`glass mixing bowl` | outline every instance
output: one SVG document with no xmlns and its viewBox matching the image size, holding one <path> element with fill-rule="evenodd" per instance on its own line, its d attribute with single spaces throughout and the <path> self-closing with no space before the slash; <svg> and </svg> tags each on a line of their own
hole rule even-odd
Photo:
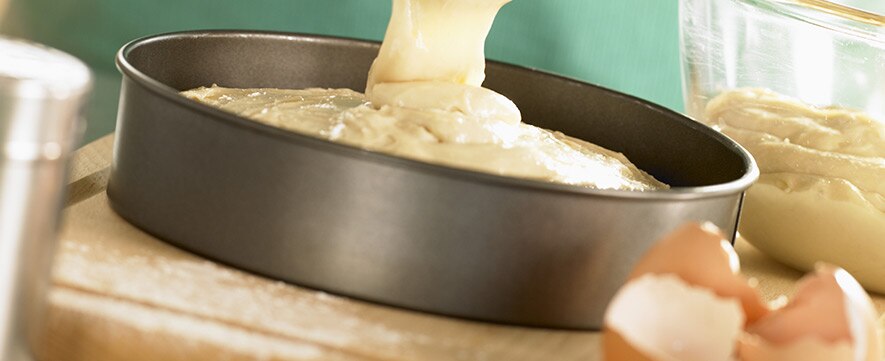
<svg viewBox="0 0 885 361">
<path fill-rule="evenodd" d="M 882 2 L 869 0 L 837 3 L 821 0 L 680 0 L 680 8 L 684 98 L 687 114 L 730 136 L 747 148 L 758 161 L 762 173 L 761 180 L 746 193 L 740 231 L 744 238 L 765 253 L 796 268 L 808 270 L 820 261 L 836 264 L 854 274 L 869 290 L 885 293 L 885 123 L 885 17 L 874 12 L 883 9 Z"/>
</svg>

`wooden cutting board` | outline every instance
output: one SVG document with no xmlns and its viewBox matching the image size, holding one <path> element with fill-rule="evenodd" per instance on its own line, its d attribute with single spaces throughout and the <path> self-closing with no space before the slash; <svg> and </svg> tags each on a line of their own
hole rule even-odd
<svg viewBox="0 0 885 361">
<path fill-rule="evenodd" d="M 126 223 L 109 208 L 105 190 L 112 154 L 113 136 L 107 136 L 81 149 L 76 155 L 66 208 L 66 220 L 58 250 L 49 303 L 48 321 L 36 348 L 40 361 L 166 360 L 586 360 L 601 360 L 599 333 L 549 330 L 502 326 L 458 320 L 360 302 L 266 279 L 211 262 L 166 244 Z M 742 241 L 737 244 L 746 275 L 759 279 L 759 287 L 768 300 L 791 292 L 800 274 L 772 261 Z M 880 313 L 885 309 L 885 299 L 875 299 Z"/>
</svg>

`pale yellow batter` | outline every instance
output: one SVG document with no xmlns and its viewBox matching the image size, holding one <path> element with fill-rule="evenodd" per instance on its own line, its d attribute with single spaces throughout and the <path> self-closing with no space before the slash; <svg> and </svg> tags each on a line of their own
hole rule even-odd
<svg viewBox="0 0 885 361">
<path fill-rule="evenodd" d="M 885 125 L 860 112 L 835 107 L 823 108 L 815 107 L 764 89 L 739 89 L 723 93 L 708 104 L 705 115 L 706 121 L 747 148 L 757 160 L 762 174 L 758 183 L 748 190 L 740 231 L 749 241 L 769 255 L 799 268 L 812 269 L 817 261 L 827 261 L 844 267 L 868 288 L 878 292 L 885 292 Z"/>
<path fill-rule="evenodd" d="M 577 139 L 522 123 L 519 108 L 507 98 L 481 86 L 485 76 L 484 42 L 498 10 L 510 0 L 394 0 L 392 17 L 381 50 L 370 71 L 366 95 L 345 89 L 308 89 L 304 90 L 201 88 L 183 92 L 189 98 L 271 125 L 328 140 L 421 161 L 500 175 L 604 189 L 645 191 L 669 188 L 636 167 L 620 154 Z"/>
<path fill-rule="evenodd" d="M 465 115 L 461 112 L 386 106 L 374 109 L 363 94 L 347 89 L 328 90 L 324 89 L 291 90 L 269 89 L 233 89 L 212 87 L 196 89 L 182 93 L 188 97 L 266 124 L 325 139 L 376 151 L 428 162 L 501 175 L 579 185 L 603 189 L 650 190 L 667 187 L 636 168 L 622 155 L 574 138 L 504 118 L 493 117 L 485 118 Z"/>
</svg>

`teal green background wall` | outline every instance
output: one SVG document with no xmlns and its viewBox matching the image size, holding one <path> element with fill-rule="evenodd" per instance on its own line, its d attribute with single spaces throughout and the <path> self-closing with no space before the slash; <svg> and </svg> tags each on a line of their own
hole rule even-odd
<svg viewBox="0 0 885 361">
<path fill-rule="evenodd" d="M 261 29 L 325 34 L 379 40 L 383 37 L 390 11 L 389 0 L 25 0 L 13 0 L 9 12 L 0 25 L 2 33 L 31 39 L 65 50 L 87 61 L 95 69 L 97 76 L 96 93 L 88 115 L 87 141 L 108 133 L 114 127 L 119 79 L 113 64 L 114 54 L 120 46 L 134 38 L 162 32 L 197 29 Z M 515 0 L 502 10 L 487 42 L 487 56 L 492 59 L 543 69 L 614 88 L 678 110 L 682 109 L 679 69 L 677 0 Z"/>
</svg>

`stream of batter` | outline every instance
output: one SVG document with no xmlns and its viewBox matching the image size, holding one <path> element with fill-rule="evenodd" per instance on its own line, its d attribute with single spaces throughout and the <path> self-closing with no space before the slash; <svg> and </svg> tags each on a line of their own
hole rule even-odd
<svg viewBox="0 0 885 361">
<path fill-rule="evenodd" d="M 522 123 L 521 115 L 516 105 L 504 96 L 481 86 L 485 76 L 484 43 L 498 10 L 510 0 L 394 0 L 391 20 L 380 52 L 371 69 L 365 94 L 346 89 L 235 89 L 216 86 L 194 89 L 181 93 L 187 97 L 259 122 L 304 134 L 369 150 L 442 165 L 506 176 L 604 189 L 643 191 L 665 189 L 669 187 L 636 167 L 623 155 L 575 138 Z"/>
</svg>

